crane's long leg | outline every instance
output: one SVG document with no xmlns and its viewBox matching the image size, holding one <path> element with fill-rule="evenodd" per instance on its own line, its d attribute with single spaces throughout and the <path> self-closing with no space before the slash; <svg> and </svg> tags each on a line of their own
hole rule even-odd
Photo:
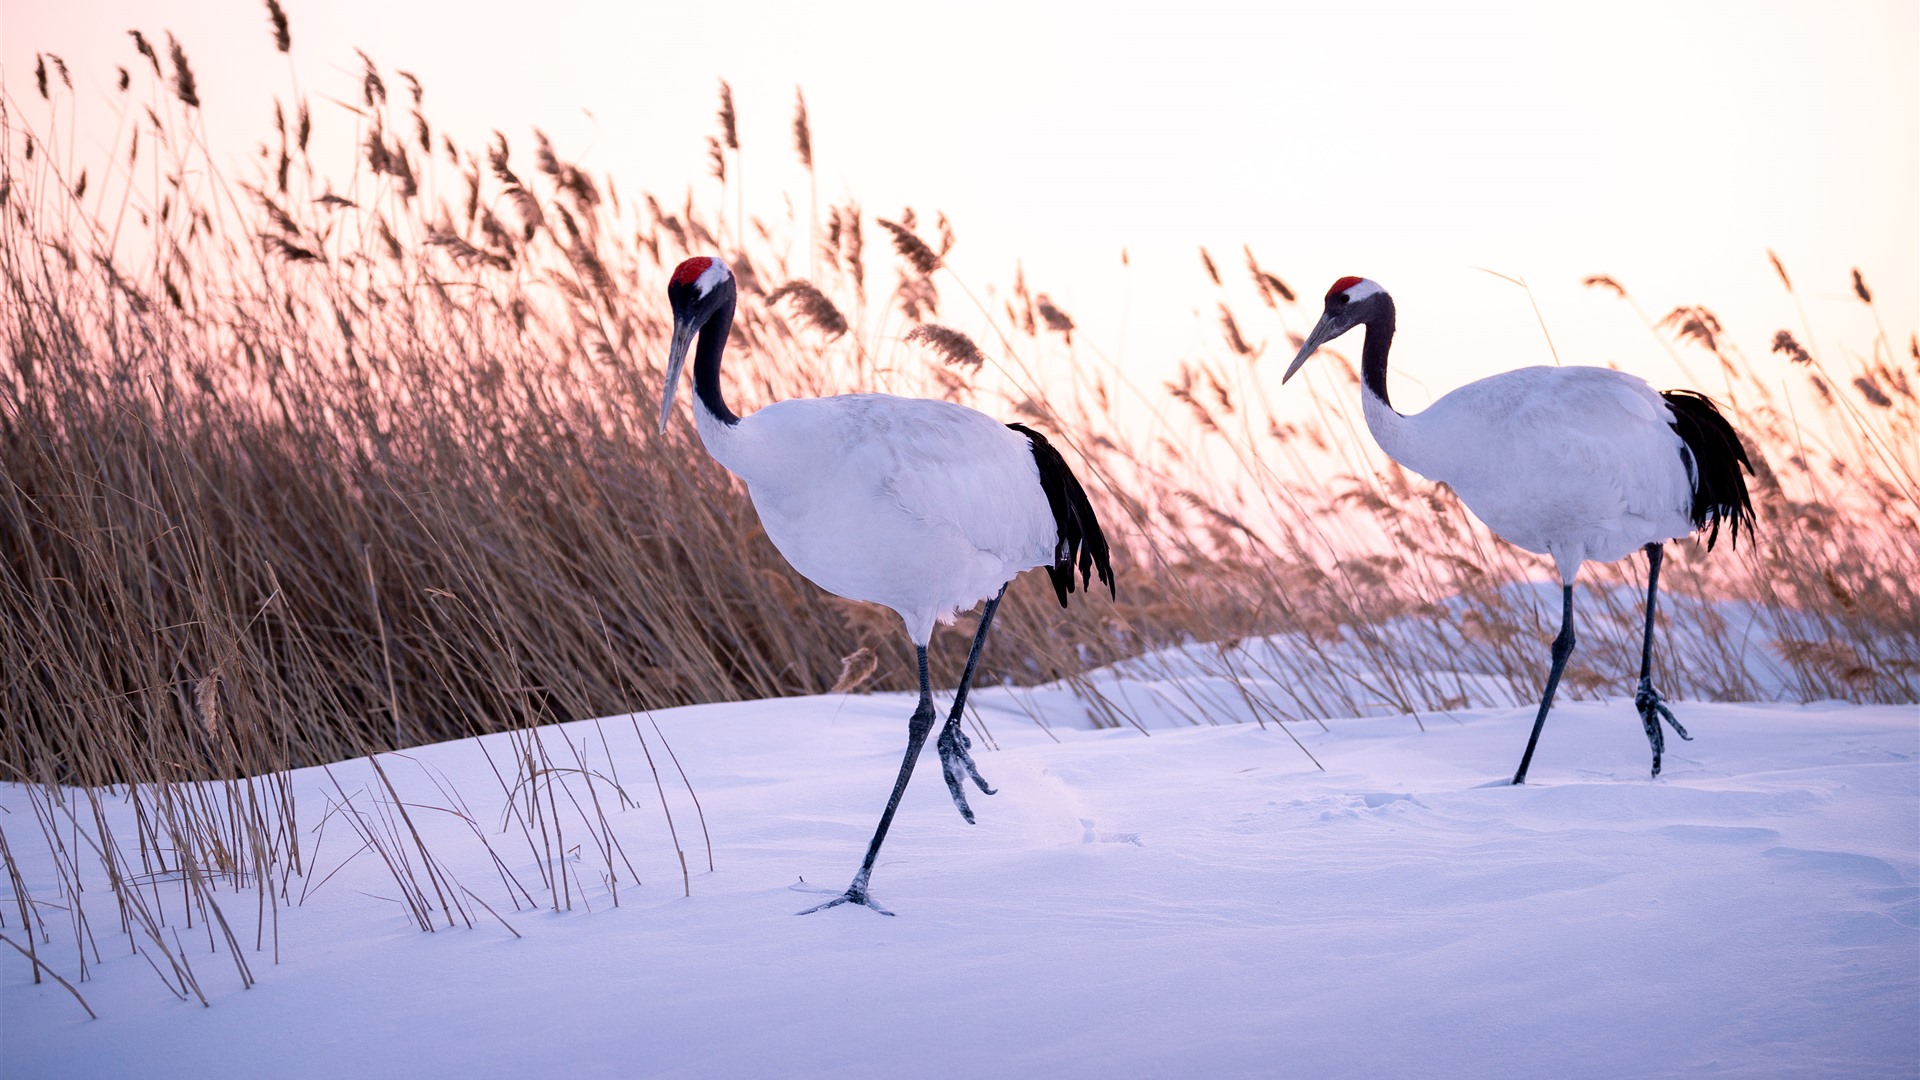
<svg viewBox="0 0 1920 1080">
<path fill-rule="evenodd" d="M 1650 674 L 1659 572 L 1663 559 L 1663 543 L 1649 543 L 1645 548 L 1649 561 L 1645 630 L 1641 671 L 1635 702 L 1652 749 L 1652 776 L 1657 777 L 1661 769 L 1664 741 L 1660 722 L 1663 718 L 1682 739 L 1690 741 L 1691 737 L 1666 706 L 1663 698 L 1652 685 Z"/>
<path fill-rule="evenodd" d="M 894 914 L 878 906 L 869 895 L 868 884 L 877 856 L 924 744 L 931 730 L 936 715 L 931 697 L 926 646 L 916 644 L 920 682 L 920 699 L 910 720 L 908 746 L 894 787 L 871 840 L 863 863 L 846 892 L 837 898 L 798 913 L 806 914 L 848 903 L 860 904 L 886 915 Z"/>
<path fill-rule="evenodd" d="M 1003 585 L 999 593 L 987 602 L 982 614 L 951 712 L 938 743 L 945 778 L 956 806 L 963 817 L 970 824 L 976 821 L 965 797 L 963 779 L 970 778 L 985 794 L 995 793 L 979 772 L 969 752 L 970 739 L 961 729 L 961 721 L 967 694 L 993 618 L 1007 586 Z"/>
<path fill-rule="evenodd" d="M 1524 784 L 1534 751 L 1552 703 L 1555 692 L 1575 642 L 1572 604 L 1573 588 L 1570 583 L 1563 586 L 1563 616 L 1561 629 L 1552 646 L 1552 665 L 1530 738 L 1512 783 L 1516 785 Z"/>
</svg>

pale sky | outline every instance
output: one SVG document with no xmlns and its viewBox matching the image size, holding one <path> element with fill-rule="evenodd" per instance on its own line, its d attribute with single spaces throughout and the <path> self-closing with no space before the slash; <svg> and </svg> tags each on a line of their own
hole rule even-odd
<svg viewBox="0 0 1920 1080">
<path fill-rule="evenodd" d="M 689 188 L 717 206 L 705 156 L 721 77 L 731 82 L 740 115 L 748 212 L 776 218 L 787 195 L 804 211 L 808 189 L 790 143 L 794 87 L 806 90 L 823 202 L 855 196 L 871 215 L 946 211 L 959 233 L 952 264 L 976 292 L 1011 283 L 1015 262 L 1084 327 L 1080 339 L 1152 383 L 1183 357 L 1222 353 L 1197 247 L 1214 251 L 1249 339 L 1281 339 L 1283 328 L 1253 302 L 1239 255 L 1243 243 L 1306 297 L 1349 272 L 1381 280 L 1401 307 L 1395 371 L 1420 380 L 1403 405 L 1499 369 L 1551 360 L 1524 292 L 1475 268 L 1528 279 L 1565 362 L 1616 362 L 1665 386 L 1676 382 L 1663 352 L 1618 300 L 1578 284 L 1591 272 L 1618 277 L 1656 317 L 1682 302 L 1714 308 L 1751 358 L 1763 361 L 1774 330 L 1801 326 L 1764 255 L 1772 247 L 1792 272 L 1821 347 L 1867 350 L 1873 326 L 1849 291 L 1849 268 L 1863 269 L 1901 356 L 1920 315 L 1920 25 L 1913 0 L 1427 4 L 1423 2 L 1133 5 L 1105 3 L 716 3 L 289 1 L 293 67 L 271 48 L 264 5 L 256 0 L 0 0 L 0 64 L 19 117 L 38 126 L 47 116 L 31 85 L 36 50 L 66 58 L 87 109 L 110 103 L 115 66 L 135 61 L 125 29 L 177 34 L 195 65 L 210 135 L 239 158 L 270 133 L 271 97 L 298 85 L 314 98 L 316 126 L 344 130 L 348 119 L 320 99 L 357 97 L 359 46 L 386 71 L 411 70 L 425 83 L 429 118 L 467 148 L 500 128 L 527 162 L 533 125 L 549 132 L 561 157 L 677 203 Z"/>
</svg>

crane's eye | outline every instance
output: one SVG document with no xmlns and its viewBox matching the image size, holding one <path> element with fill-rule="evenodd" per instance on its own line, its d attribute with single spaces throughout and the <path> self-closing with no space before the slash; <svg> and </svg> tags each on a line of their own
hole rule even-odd
<svg viewBox="0 0 1920 1080">
<path fill-rule="evenodd" d="M 1350 298 L 1344 293 L 1336 293 L 1328 298 L 1328 302 L 1329 306 L 1345 305 Z"/>
</svg>

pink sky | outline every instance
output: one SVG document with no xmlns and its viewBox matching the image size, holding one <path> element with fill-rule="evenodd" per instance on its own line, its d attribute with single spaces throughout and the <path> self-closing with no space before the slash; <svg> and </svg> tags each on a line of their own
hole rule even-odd
<svg viewBox="0 0 1920 1080">
<path fill-rule="evenodd" d="M 1676 376 L 1624 304 L 1578 284 L 1590 272 L 1617 276 L 1654 315 L 1686 302 L 1716 309 L 1750 357 L 1761 360 L 1774 330 L 1799 323 L 1764 254 L 1774 248 L 1794 274 L 1819 346 L 1866 351 L 1873 325 L 1848 288 L 1850 268 L 1863 269 L 1899 348 L 1920 319 L 1920 29 L 1909 1 L 1553 4 L 1189 4 L 1178 9 L 1086 4 L 697 4 L 290 2 L 292 63 L 271 49 L 264 5 L 252 0 L 0 0 L 0 64 L 18 122 L 48 122 L 31 82 L 36 50 L 61 54 L 77 79 L 79 157 L 98 157 L 112 137 L 113 68 L 135 60 L 126 28 L 178 35 L 197 69 L 209 135 L 238 159 L 270 131 L 271 96 L 311 95 L 322 132 L 344 133 L 347 117 L 322 99 L 357 95 L 359 46 L 386 70 L 409 69 L 426 84 L 428 115 L 467 147 L 499 128 L 525 153 L 534 124 L 549 132 L 560 155 L 666 198 L 718 194 L 704 162 L 719 78 L 731 82 L 741 117 L 749 211 L 770 218 L 807 195 L 788 133 L 795 85 L 808 94 L 824 201 L 853 195 L 872 213 L 944 210 L 958 227 L 954 267 L 978 291 L 1010 282 L 1015 261 L 1085 328 L 1077 338 L 1152 382 L 1183 357 L 1219 353 L 1213 298 L 1194 251 L 1204 243 L 1222 260 L 1249 338 L 1280 339 L 1283 326 L 1254 308 L 1238 264 L 1241 243 L 1308 297 L 1347 272 L 1382 280 L 1402 308 L 1395 370 L 1411 379 L 1406 406 L 1476 375 L 1550 359 L 1525 294 L 1475 267 L 1528 279 L 1565 361 L 1620 364 L 1664 385 Z"/>
</svg>

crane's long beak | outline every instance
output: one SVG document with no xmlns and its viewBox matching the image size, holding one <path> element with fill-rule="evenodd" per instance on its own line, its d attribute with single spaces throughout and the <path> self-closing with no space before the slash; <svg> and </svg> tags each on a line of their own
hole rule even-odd
<svg viewBox="0 0 1920 1080">
<path fill-rule="evenodd" d="M 664 381 L 659 430 L 663 435 L 669 422 L 678 382 L 688 352 L 697 329 L 693 324 L 676 318 Z"/>
<path fill-rule="evenodd" d="M 1337 325 L 1330 313 L 1325 313 L 1304 342 L 1296 356 L 1281 378 L 1283 384 L 1291 378 L 1320 346 L 1337 337 L 1348 328 Z"/>
</svg>

